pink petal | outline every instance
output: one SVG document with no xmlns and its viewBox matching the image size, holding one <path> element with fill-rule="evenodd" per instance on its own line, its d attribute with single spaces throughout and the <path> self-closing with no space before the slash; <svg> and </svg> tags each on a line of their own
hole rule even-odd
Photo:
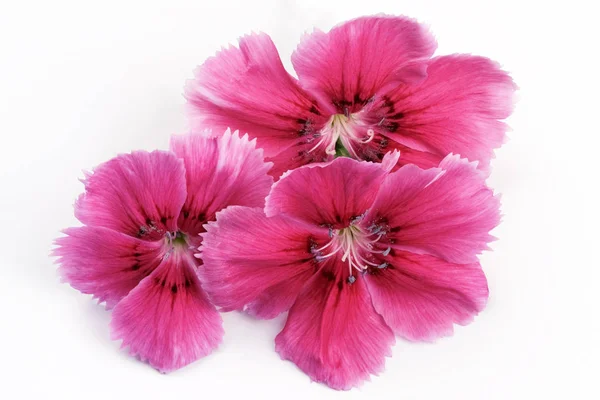
<svg viewBox="0 0 600 400">
<path fill-rule="evenodd" d="M 385 224 L 388 228 L 387 238 L 394 241 L 393 248 L 437 256 L 447 261 L 457 263 L 473 263 L 477 261 L 476 255 L 487 248 L 487 243 L 494 239 L 488 232 L 500 222 L 499 198 L 494 196 L 492 190 L 486 186 L 483 174 L 477 170 L 476 165 L 453 155 L 449 155 L 440 163 L 440 168 L 423 170 L 413 165 L 406 165 L 390 175 L 384 182 L 369 213 L 365 218 L 365 225 L 372 223 Z"/>
<path fill-rule="evenodd" d="M 392 145 L 388 147 L 399 150 L 401 155 L 398 164 L 395 166 L 398 167 L 409 164 L 414 164 L 422 168 L 427 169 L 437 167 L 439 164 L 440 160 L 438 156 L 428 152 L 416 150 L 406 146 L 390 141 Z"/>
<path fill-rule="evenodd" d="M 453 323 L 464 325 L 470 322 L 476 314 L 484 308 L 488 297 L 488 290 L 486 278 L 478 263 L 468 264 L 453 264 L 429 255 L 421 255 L 400 251 L 393 251 L 386 259 L 388 266 L 384 269 L 370 269 L 365 277 L 374 307 L 396 334 L 410 340 L 432 340 L 442 336 L 451 335 L 453 331 Z"/>
<path fill-rule="evenodd" d="M 208 224 L 201 249 L 201 256 L 204 266 L 199 270 L 203 278 L 204 286 L 215 304 L 227 311 L 234 310 L 245 310 L 260 318 L 272 318 L 290 308 L 300 290 L 315 272 L 316 263 L 311 252 L 311 246 L 315 240 L 326 240 L 328 229 L 310 226 L 279 215 L 268 219 L 261 210 L 244 207 L 230 207 L 217 214 L 217 221 Z"/>
<path fill-rule="evenodd" d="M 401 153 L 397 150 L 392 151 L 385 154 L 381 161 L 381 168 L 388 172 L 395 170 L 400 158 Z"/>
<path fill-rule="evenodd" d="M 59 246 L 53 251 L 54 255 L 59 257 L 57 261 L 60 265 L 59 272 L 64 280 L 82 293 L 91 294 L 101 302 L 106 302 L 108 308 L 112 308 L 160 264 L 162 253 L 162 243 L 145 241 L 106 228 L 96 227 L 69 228 L 63 232 L 68 236 L 59 238 L 54 242 Z"/>
<path fill-rule="evenodd" d="M 452 55 L 439 57 L 430 61 L 427 71 L 427 77 L 422 83 L 415 85 L 401 85 L 383 94 L 369 112 L 369 117 L 373 124 L 372 128 L 381 135 L 414 149 L 431 153 L 440 161 L 449 153 L 456 153 L 472 161 L 478 160 L 482 169 L 487 169 L 494 150 L 503 144 L 507 127 L 501 120 L 511 115 L 513 104 L 513 95 L 516 87 L 509 75 L 501 69 L 498 64 L 486 58 L 467 55 Z M 428 163 L 419 165 L 423 167 L 429 167 Z"/>
<path fill-rule="evenodd" d="M 265 34 L 254 34 L 241 37 L 238 48 L 232 46 L 223 50 L 200 66 L 195 73 L 195 78 L 187 83 L 185 93 L 195 128 L 212 127 L 218 134 L 228 128 L 250 133 L 251 138 L 258 138 L 259 147 L 264 148 L 267 160 L 277 157 L 285 150 L 293 148 L 293 154 L 289 154 L 276 165 L 280 170 L 272 175 L 277 176 L 288 169 L 316 160 L 321 161 L 325 153 L 321 150 L 309 151 L 314 145 L 314 136 L 328 119 L 322 112 L 314 99 L 299 86 L 297 80 L 286 72 L 280 59 L 277 50 L 269 36 Z"/>
<path fill-rule="evenodd" d="M 214 219 L 216 213 L 227 206 L 236 205 L 255 207 L 263 207 L 265 199 L 274 180 L 267 174 L 272 164 L 263 162 L 263 153 L 261 149 L 256 149 L 256 142 L 248 140 L 247 134 L 241 139 L 236 131 L 233 135 L 228 131 L 219 138 L 208 138 L 196 135 L 171 136 L 171 149 L 176 155 L 184 160 L 188 195 L 178 220 L 179 229 L 193 237 L 204 231 L 202 224 Z"/>
<path fill-rule="evenodd" d="M 426 61 L 433 53 L 436 47 L 435 40 L 425 27 L 406 17 L 383 16 L 360 17 L 337 26 L 326 34 L 318 30 L 305 36 L 292 56 L 292 62 L 302 85 L 319 98 L 324 106 L 329 106 L 330 113 L 343 113 L 346 107 L 351 112 L 357 111 L 381 90 L 390 85 L 422 79 L 425 75 Z"/>
<path fill-rule="evenodd" d="M 362 143 L 354 142 L 353 147 L 358 156 L 358 159 L 374 162 L 382 162 L 385 155 L 392 151 L 400 151 L 400 157 L 398 163 L 394 166 L 394 170 L 398 169 L 400 166 L 408 164 L 415 164 L 423 168 L 430 168 L 439 166 L 440 158 L 438 155 L 425 151 L 417 150 L 402 144 L 376 133 L 374 139 L 367 143 Z M 377 122 L 372 126 L 368 125 L 357 128 L 366 131 L 370 127 L 377 127 Z"/>
<path fill-rule="evenodd" d="M 334 158 L 333 157 L 325 153 L 324 146 L 322 146 L 310 151 L 317 142 L 313 141 L 307 148 L 303 142 L 297 142 L 283 149 L 277 154 L 271 157 L 266 157 L 266 160 L 273 162 L 273 167 L 269 173 L 272 176 L 277 180 L 286 172 L 300 167 L 307 164 L 326 162 Z"/>
<path fill-rule="evenodd" d="M 120 155 L 99 166 L 84 181 L 86 192 L 80 196 L 75 206 L 75 215 L 83 224 L 106 227 L 141 239 L 157 240 L 163 237 L 166 231 L 176 231 L 176 221 L 186 196 L 184 164 L 171 153 L 162 151 L 147 152 L 137 151 L 130 154 Z"/>
<path fill-rule="evenodd" d="M 348 226 L 349 222 L 364 213 L 372 204 L 381 183 L 388 173 L 380 164 L 361 162 L 345 157 L 340 157 L 327 164 L 312 164 L 291 171 L 275 183 L 266 201 L 265 213 L 270 217 L 281 213 L 305 221 L 314 225 L 326 225 L 336 228 L 342 228 Z"/>
<path fill-rule="evenodd" d="M 192 256 L 184 250 L 175 249 L 151 275 L 146 278 L 114 308 L 111 321 L 112 335 L 114 339 L 123 339 L 122 347 L 129 346 L 130 354 L 138 356 L 160 371 L 165 373 L 182 367 L 210 353 L 222 341 L 223 331 L 221 317 L 202 290 L 195 272 L 195 264 Z"/>
<path fill-rule="evenodd" d="M 315 381 L 324 383 L 335 389 L 349 389 L 360 384 L 371 375 L 383 371 L 385 356 L 391 356 L 391 347 L 395 341 L 393 333 L 373 307 L 368 291 L 361 275 L 353 284 L 348 284 L 342 271 L 348 270 L 346 265 L 334 261 L 326 264 L 307 284 L 290 311 L 285 327 L 276 338 L 276 348 L 282 358 L 292 361 Z M 330 269 L 331 264 L 335 264 L 334 269 Z"/>
</svg>

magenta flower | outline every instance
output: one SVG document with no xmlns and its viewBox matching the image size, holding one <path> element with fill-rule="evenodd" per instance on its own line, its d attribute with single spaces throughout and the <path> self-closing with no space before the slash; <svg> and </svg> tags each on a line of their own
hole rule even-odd
<svg viewBox="0 0 600 400">
<path fill-rule="evenodd" d="M 453 55 L 430 58 L 436 49 L 436 42 L 426 28 L 406 17 L 377 16 L 358 18 L 335 27 L 328 33 L 317 31 L 306 35 L 291 57 L 298 80 L 286 72 L 271 38 L 265 34 L 253 34 L 240 39 L 239 48 L 231 47 L 224 49 L 197 69 L 194 79 L 187 83 L 185 93 L 195 127 L 236 128 L 258 138 L 258 146 L 264 148 L 266 158 L 274 163 L 273 176 L 308 163 L 331 160 L 336 153 L 363 160 L 380 162 L 386 152 L 397 149 L 403 153 L 400 165 L 413 163 L 424 168 L 435 167 L 451 151 L 473 161 L 477 160 L 482 169 L 487 169 L 494 150 L 503 143 L 506 127 L 500 120 L 508 117 L 512 109 L 513 81 L 497 64 L 486 58 L 468 55 Z"/>
<path fill-rule="evenodd" d="M 85 226 L 65 229 L 66 236 L 56 240 L 58 247 L 54 252 L 59 258 L 59 271 L 64 280 L 83 293 L 90 294 L 113 309 L 111 327 L 113 339 L 123 339 L 123 346 L 129 346 L 130 352 L 162 372 L 172 371 L 210 353 L 221 341 L 223 334 L 221 317 L 204 293 L 196 273 L 200 263 L 193 255 L 193 251 L 201 242 L 200 233 L 204 232 L 203 224 L 213 219 L 218 211 L 230 205 L 261 207 L 272 183 L 272 178 L 266 174 L 271 165 L 263 162 L 262 150 L 255 150 L 255 142 L 226 132 L 220 139 L 209 139 L 198 136 L 174 136 L 171 140 L 171 151 L 137 152 L 119 156 L 99 166 L 84 179 L 85 193 L 80 196 L 75 205 L 75 215 Z"/>
<path fill-rule="evenodd" d="M 216 222 L 208 223 L 201 251 L 206 290 L 216 304 L 226 310 L 244 310 L 260 318 L 271 318 L 289 309 L 286 325 L 276 339 L 276 349 L 284 359 L 291 360 L 314 380 L 325 383 L 335 389 L 348 389 L 383 369 L 384 357 L 390 355 L 395 334 L 410 340 L 430 340 L 453 333 L 453 324 L 466 324 L 485 306 L 488 294 L 487 282 L 476 257 L 492 238 L 488 232 L 499 223 L 499 200 L 485 184 L 483 175 L 474 164 L 450 155 L 436 168 L 424 170 L 414 165 L 406 165 L 391 173 L 399 157 L 396 152 L 384 157 L 382 165 L 339 157 L 328 164 L 313 164 L 288 172 L 273 187 L 264 208 L 231 207 L 217 214 Z"/>
</svg>

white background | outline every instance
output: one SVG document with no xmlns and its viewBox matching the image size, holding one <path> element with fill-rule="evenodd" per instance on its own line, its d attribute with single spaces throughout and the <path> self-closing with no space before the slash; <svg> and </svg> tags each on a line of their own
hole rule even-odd
<svg viewBox="0 0 600 400">
<path fill-rule="evenodd" d="M 2 2 L 0 9 L 0 252 L 2 261 L 0 279 L 0 398 L 120 399 L 231 398 L 243 396 L 294 399 L 318 398 L 423 399 L 597 399 L 598 357 L 599 217 L 598 172 L 600 99 L 597 12 L 580 1 L 414 1 L 235 1 L 93 2 L 55 0 Z M 350 392 L 336 392 L 311 381 L 291 363 L 279 360 L 272 341 L 283 325 L 284 317 L 260 322 L 236 313 L 224 314 L 226 335 L 222 346 L 210 356 L 170 375 L 161 375 L 148 366 L 133 359 L 109 339 L 109 311 L 59 281 L 49 251 L 60 229 L 77 224 L 71 206 L 82 189 L 81 172 L 120 153 L 136 149 L 167 148 L 169 134 L 185 131 L 182 88 L 194 68 L 223 45 L 252 30 L 269 32 L 278 46 L 286 67 L 302 32 L 316 26 L 324 30 L 348 18 L 380 12 L 407 14 L 429 24 L 439 41 L 438 53 L 471 52 L 499 60 L 520 86 L 517 108 L 510 120 L 510 140 L 498 153 L 489 183 L 503 195 L 504 222 L 494 233 L 501 239 L 481 258 L 492 292 L 488 307 L 470 326 L 457 328 L 454 336 L 429 345 L 398 341 L 384 373 Z"/>
</svg>

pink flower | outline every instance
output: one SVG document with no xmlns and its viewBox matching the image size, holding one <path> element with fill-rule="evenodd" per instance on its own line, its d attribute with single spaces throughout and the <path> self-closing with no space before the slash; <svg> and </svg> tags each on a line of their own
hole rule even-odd
<svg viewBox="0 0 600 400">
<path fill-rule="evenodd" d="M 264 208 L 231 207 L 219 213 L 215 221 L 208 224 L 201 250 L 205 287 L 215 304 L 226 310 L 245 310 L 258 318 L 271 318 L 289 309 L 286 325 L 276 339 L 276 349 L 284 359 L 291 360 L 314 380 L 325 383 L 335 389 L 348 389 L 382 370 L 396 335 L 411 340 L 430 340 L 453 333 L 453 324 L 466 324 L 485 306 L 488 294 L 487 282 L 476 257 L 493 238 L 488 232 L 499 223 L 499 200 L 485 184 L 483 175 L 475 165 L 453 155 L 447 156 L 438 167 L 424 170 L 414 165 L 406 165 L 391 173 L 398 159 L 398 152 L 384 156 L 382 165 L 339 157 L 328 164 L 312 164 L 286 173 L 273 187 Z"/>
<path fill-rule="evenodd" d="M 500 120 L 508 117 L 512 110 L 512 97 L 515 87 L 510 77 L 494 62 L 482 57 L 467 55 L 453 55 L 430 58 L 436 49 L 436 42 L 426 28 L 406 17 L 376 16 L 359 18 L 337 26 L 326 34 L 318 30 L 305 36 L 292 56 L 292 63 L 299 79 L 287 73 L 269 36 L 265 34 L 254 34 L 240 38 L 239 48 L 231 47 L 223 50 L 200 66 L 185 88 L 194 127 L 234 128 L 249 132 L 265 150 L 265 156 L 275 164 L 271 174 L 278 178 L 281 173 L 308 163 L 330 160 L 337 153 L 364 160 L 380 162 L 386 152 L 397 149 L 403 153 L 400 165 L 412 163 L 424 168 L 435 167 L 451 151 L 473 161 L 477 160 L 482 169 L 486 170 L 494 150 L 503 143 L 506 127 Z"/>
<path fill-rule="evenodd" d="M 90 294 L 113 309 L 111 325 L 113 339 L 123 339 L 123 346 L 129 346 L 130 352 L 162 372 L 168 372 L 184 366 L 210 353 L 221 341 L 223 334 L 221 317 L 204 292 L 196 274 L 199 263 L 192 252 L 201 242 L 200 233 L 204 231 L 203 224 L 213 219 L 218 211 L 230 205 L 261 207 L 272 183 L 272 178 L 266 174 L 271 165 L 263 162 L 262 151 L 255 149 L 255 142 L 227 132 L 217 140 L 192 135 L 171 137 L 171 151 L 137 152 L 119 156 L 99 166 L 84 179 L 85 193 L 80 196 L 75 205 L 75 215 L 85 226 L 65 229 L 66 236 L 55 240 L 58 246 L 53 253 L 59 257 L 59 271 L 64 280 L 83 293 Z"/>
</svg>

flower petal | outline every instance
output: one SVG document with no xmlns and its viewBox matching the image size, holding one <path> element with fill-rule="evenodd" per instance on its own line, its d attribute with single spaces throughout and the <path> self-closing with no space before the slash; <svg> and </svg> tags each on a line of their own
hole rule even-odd
<svg viewBox="0 0 600 400">
<path fill-rule="evenodd" d="M 387 237 L 393 241 L 392 248 L 437 256 L 447 261 L 457 263 L 473 263 L 477 261 L 477 256 L 493 238 L 488 232 L 500 222 L 499 199 L 486 185 L 483 174 L 476 169 L 476 165 L 454 155 L 450 155 L 442 161 L 439 168 L 423 170 L 413 165 L 405 165 L 395 172 L 390 174 L 384 182 L 370 211 L 364 220 L 367 226 L 371 223 L 388 226 Z"/>
<path fill-rule="evenodd" d="M 204 265 L 200 269 L 205 288 L 215 304 L 227 311 L 234 310 L 245 310 L 260 318 L 272 318 L 290 308 L 300 290 L 315 272 L 316 268 L 314 257 L 311 253 L 311 245 L 317 238 L 321 241 L 327 238 L 327 229 L 315 227 L 281 216 L 267 218 L 261 209 L 242 207 L 230 207 L 217 214 L 217 221 L 208 224 L 201 248 L 201 257 Z"/>
<path fill-rule="evenodd" d="M 289 313 L 285 327 L 276 338 L 276 348 L 282 358 L 292 361 L 315 381 L 324 383 L 335 389 L 349 389 L 360 384 L 371 375 L 383 371 L 385 356 L 391 356 L 391 347 L 395 341 L 394 334 L 374 309 L 367 289 L 361 275 L 352 285 L 347 283 L 341 271 L 347 270 L 346 265 L 336 260 L 326 263 L 304 288 Z"/>
<path fill-rule="evenodd" d="M 353 142 L 353 149 L 356 153 L 358 159 L 377 163 L 382 162 L 386 154 L 392 151 L 400 151 L 400 157 L 397 164 L 394 165 L 394 170 L 397 170 L 400 166 L 408 164 L 415 164 L 423 168 L 430 168 L 439 166 L 440 158 L 438 155 L 425 151 L 420 151 L 397 142 L 386 137 L 380 134 L 376 133 L 373 139 L 366 143 Z M 359 127 L 356 129 L 363 129 L 365 132 L 369 125 Z"/>
<path fill-rule="evenodd" d="M 427 78 L 418 85 L 400 85 L 379 97 L 363 118 L 372 123 L 371 127 L 379 134 L 413 149 L 430 153 L 440 161 L 449 153 L 456 153 L 472 161 L 479 161 L 480 168 L 487 169 L 494 150 L 503 144 L 507 127 L 501 120 L 506 118 L 511 114 L 513 106 L 513 95 L 516 87 L 509 75 L 500 69 L 498 64 L 486 58 L 467 55 L 453 55 L 438 57 L 430 61 L 427 71 Z M 416 164 L 427 168 L 429 164 Z"/>
<path fill-rule="evenodd" d="M 194 135 L 171 136 L 171 149 L 176 155 L 184 160 L 188 195 L 178 220 L 179 229 L 195 238 L 199 233 L 204 231 L 202 225 L 208 221 L 214 220 L 216 213 L 227 206 L 236 205 L 255 207 L 263 207 L 265 199 L 274 180 L 267 174 L 272 164 L 263 162 L 263 153 L 261 149 L 256 149 L 256 142 L 248 140 L 247 134 L 240 138 L 237 132 L 232 135 L 228 130 L 219 138 L 210 138 Z"/>
<path fill-rule="evenodd" d="M 264 149 L 268 161 L 291 147 L 295 149 L 294 154 L 288 156 L 275 166 L 281 169 L 273 176 L 278 176 L 281 172 L 315 160 L 320 161 L 325 156 L 323 151 L 318 149 L 312 152 L 308 152 L 314 145 L 314 137 L 329 117 L 323 114 L 315 100 L 299 86 L 297 80 L 285 71 L 276 48 L 269 36 L 261 33 L 245 36 L 240 39 L 238 48 L 232 46 L 219 52 L 216 56 L 208 60 L 196 70 L 194 79 L 188 82 L 185 89 L 185 96 L 188 102 L 194 129 L 210 127 L 220 133 L 227 128 L 248 132 L 252 138 L 258 138 L 258 146 Z"/>
<path fill-rule="evenodd" d="M 163 151 L 154 151 L 150 153 L 143 151 L 137 151 L 130 154 L 120 155 L 97 167 L 84 181 L 86 191 L 78 199 L 75 206 L 75 215 L 83 224 L 106 227 L 141 239 L 156 240 L 162 238 L 166 232 L 176 230 L 176 221 L 186 196 L 184 164 L 171 153 Z"/>
<path fill-rule="evenodd" d="M 386 259 L 388 266 L 384 269 L 372 269 L 364 276 L 375 308 L 397 335 L 410 340 L 432 340 L 442 336 L 451 335 L 453 331 L 453 323 L 464 325 L 470 322 L 476 314 L 484 308 L 488 297 L 488 290 L 486 278 L 478 263 L 468 264 L 452 264 L 436 257 L 393 250 Z"/>
<path fill-rule="evenodd" d="M 397 169 L 404 165 L 410 164 L 414 164 L 422 168 L 426 169 L 433 168 L 438 166 L 440 161 L 439 157 L 431 153 L 423 151 L 416 150 L 398 143 L 393 143 L 393 141 L 389 142 L 394 144 L 389 147 L 400 151 L 401 156 L 400 156 L 398 164 L 396 165 Z"/>
<path fill-rule="evenodd" d="M 336 26 L 327 33 L 316 31 L 305 36 L 292 56 L 292 62 L 302 85 L 321 100 L 323 106 L 329 106 L 330 113 L 344 113 L 346 107 L 350 113 L 361 108 L 381 90 L 390 85 L 422 79 L 425 75 L 426 61 L 433 53 L 436 47 L 436 42 L 426 28 L 410 18 L 390 16 L 372 16 L 358 18 Z"/>
<path fill-rule="evenodd" d="M 59 238 L 54 242 L 59 246 L 52 253 L 60 258 L 56 261 L 60 264 L 59 271 L 64 281 L 68 282 L 72 287 L 86 294 L 91 294 L 101 302 L 106 302 L 107 308 L 112 308 L 160 264 L 162 255 L 162 242 L 144 241 L 103 227 L 78 227 L 65 230 L 66 237 Z"/>
<path fill-rule="evenodd" d="M 371 205 L 382 181 L 387 175 L 388 171 L 380 164 L 361 162 L 345 157 L 340 157 L 327 164 L 314 164 L 301 167 L 286 174 L 274 185 L 266 201 L 265 212 L 268 216 L 283 214 L 317 225 L 326 225 L 336 229 L 348 226 L 349 222 L 364 213 Z"/>
<path fill-rule="evenodd" d="M 279 153 L 271 157 L 266 157 L 265 160 L 272 162 L 273 166 L 269 173 L 272 176 L 277 180 L 286 172 L 308 164 L 326 162 L 334 158 L 333 156 L 326 154 L 324 145 L 313 149 L 313 147 L 319 142 L 314 142 L 310 138 L 311 144 L 307 147 L 303 141 L 296 142 L 286 148 L 282 149 Z"/>
<path fill-rule="evenodd" d="M 114 339 L 123 339 L 122 347 L 129 346 L 130 354 L 138 356 L 160 371 L 165 373 L 182 367 L 210 353 L 222 341 L 223 331 L 221 317 L 202 290 L 195 272 L 195 263 L 192 256 L 185 251 L 175 249 L 151 275 L 146 278 L 114 308 L 111 321 L 112 335 Z"/>
</svg>

